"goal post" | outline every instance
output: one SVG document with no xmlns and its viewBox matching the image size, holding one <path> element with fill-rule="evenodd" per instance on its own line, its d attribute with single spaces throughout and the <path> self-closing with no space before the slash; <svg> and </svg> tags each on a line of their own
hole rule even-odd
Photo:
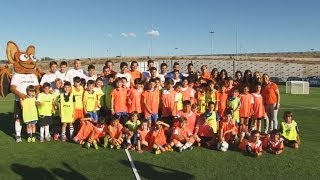
<svg viewBox="0 0 320 180">
<path fill-rule="evenodd" d="M 287 81 L 286 84 L 286 93 L 291 94 L 309 94 L 309 82 L 305 81 Z"/>
</svg>

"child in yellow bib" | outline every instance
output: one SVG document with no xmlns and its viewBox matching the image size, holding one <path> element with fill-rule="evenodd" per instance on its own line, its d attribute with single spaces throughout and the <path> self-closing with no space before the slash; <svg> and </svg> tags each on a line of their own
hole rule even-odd
<svg viewBox="0 0 320 180">
<path fill-rule="evenodd" d="M 84 89 L 82 85 L 81 84 L 81 78 L 77 76 L 73 78 L 74 84 L 72 87 L 71 91 L 75 98 L 75 101 L 74 120 L 79 120 L 84 117 L 83 106 L 83 99 Z"/>
<path fill-rule="evenodd" d="M 280 133 L 281 131 L 282 136 L 284 139 L 285 145 L 292 147 L 296 149 L 298 148 L 300 144 L 299 129 L 297 124 L 295 120 L 293 120 L 293 113 L 289 111 L 285 111 L 284 114 L 283 119 L 284 117 L 284 122 L 281 122 Z"/>
<path fill-rule="evenodd" d="M 103 100 L 102 95 L 103 97 L 104 93 L 102 89 L 103 83 L 103 79 L 100 77 L 99 76 L 96 80 L 94 91 L 96 93 L 98 102 L 97 109 L 98 118 L 100 115 L 101 117 L 100 108 L 101 108 L 103 104 Z"/>
<path fill-rule="evenodd" d="M 27 98 L 23 99 L 20 99 L 21 106 L 22 110 L 23 120 L 26 125 L 27 134 L 28 134 L 27 142 L 35 142 L 36 138 L 36 133 L 35 135 L 36 129 L 36 124 L 38 120 L 38 114 L 36 105 L 35 90 L 36 90 L 35 86 L 31 85 L 29 85 L 26 89 L 27 94 Z"/>
<path fill-rule="evenodd" d="M 95 82 L 93 80 L 89 80 L 87 83 L 87 89 L 84 94 L 83 97 L 83 99 L 84 111 L 86 115 L 88 112 L 93 120 L 93 122 L 97 122 L 98 121 L 98 117 L 97 112 L 98 102 L 97 95 L 93 90 L 95 86 Z"/>
<path fill-rule="evenodd" d="M 45 138 L 46 141 L 50 141 L 50 138 L 49 125 L 52 124 L 52 115 L 54 111 L 54 97 L 51 93 L 50 95 L 50 87 L 51 89 L 50 83 L 47 82 L 42 85 L 42 90 L 43 92 L 38 94 L 37 99 L 38 112 L 39 116 L 39 121 L 38 123 L 40 127 L 40 142 L 43 142 Z"/>
<path fill-rule="evenodd" d="M 69 125 L 70 137 L 72 136 L 74 131 L 73 124 L 74 119 L 75 103 L 76 102 L 75 98 L 73 94 L 71 94 L 71 83 L 67 81 L 64 84 L 64 92 L 60 94 L 58 101 L 59 103 L 60 114 L 62 126 L 61 135 L 61 139 L 64 143 L 67 140 L 66 135 L 66 129 L 67 125 Z"/>
</svg>

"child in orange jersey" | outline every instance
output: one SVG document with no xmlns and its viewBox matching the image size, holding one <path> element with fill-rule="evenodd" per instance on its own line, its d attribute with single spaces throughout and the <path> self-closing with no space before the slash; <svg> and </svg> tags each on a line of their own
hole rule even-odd
<svg viewBox="0 0 320 180">
<path fill-rule="evenodd" d="M 71 91 L 72 94 L 75 98 L 75 105 L 74 116 L 74 120 L 79 120 L 84 117 L 83 107 L 83 103 L 82 99 L 83 99 L 84 88 L 81 84 L 81 78 L 77 76 L 73 78 L 73 85 Z"/>
<path fill-rule="evenodd" d="M 252 113 L 253 106 L 254 102 L 253 96 L 249 93 L 250 89 L 248 86 L 245 86 L 241 95 L 240 93 L 240 102 L 241 104 L 239 112 L 240 117 L 240 121 L 239 130 L 241 132 L 247 132 L 248 130 L 249 118 L 251 117 Z"/>
<path fill-rule="evenodd" d="M 181 152 L 184 150 L 188 149 L 193 150 L 192 145 L 195 141 L 193 135 L 193 133 L 189 131 L 189 130 L 187 127 L 187 120 L 185 117 L 181 117 L 180 119 L 179 117 L 179 126 L 177 127 L 175 127 L 174 131 L 171 137 L 171 141 L 169 145 L 171 147 L 175 146 L 176 147 L 178 148 L 179 152 Z"/>
<path fill-rule="evenodd" d="M 190 132 L 194 133 L 196 122 L 196 114 L 192 111 L 191 106 L 191 102 L 189 100 L 185 100 L 184 102 L 183 100 L 183 109 L 181 110 L 177 113 L 177 117 L 185 117 L 187 120 L 187 127 Z M 174 126 L 178 126 L 178 122 L 174 124 L 176 125 Z"/>
<path fill-rule="evenodd" d="M 175 102 L 176 92 L 173 88 L 174 82 L 172 79 L 166 78 L 165 81 L 164 85 L 165 87 L 163 90 L 161 94 L 162 110 L 162 117 L 165 118 L 166 122 L 170 125 L 172 126 L 173 124 L 173 116 L 177 115 L 176 114 L 175 109 Z"/>
<path fill-rule="evenodd" d="M 262 143 L 260 139 L 260 132 L 256 130 L 252 130 L 254 131 L 251 131 L 251 135 L 249 140 L 246 146 L 246 152 L 250 155 L 254 157 L 260 157 L 262 154 Z"/>
<path fill-rule="evenodd" d="M 80 120 L 81 124 L 80 128 L 76 135 L 73 137 L 73 141 L 79 144 L 84 144 L 85 142 L 83 141 L 87 140 L 90 135 L 93 131 L 93 128 L 94 126 L 92 122 L 93 122 L 93 119 L 89 113 L 86 113 L 83 118 Z"/>
<path fill-rule="evenodd" d="M 150 131 L 148 127 L 148 120 L 143 120 L 145 121 L 142 121 L 138 130 L 137 131 L 137 152 L 139 153 L 143 153 L 143 147 L 148 147 L 149 145 L 148 143 L 150 135 L 149 137 L 150 132 L 149 134 Z"/>
<path fill-rule="evenodd" d="M 183 100 L 189 100 L 192 104 L 194 101 L 195 90 L 191 87 L 190 88 L 190 84 L 192 84 L 188 77 L 183 77 L 182 80 L 181 92 L 183 96 Z"/>
<path fill-rule="evenodd" d="M 226 85 L 225 90 L 225 92 L 229 95 L 227 96 L 232 96 L 232 90 L 234 89 L 233 82 L 233 78 L 232 77 L 228 77 L 227 80 L 225 87 Z"/>
<path fill-rule="evenodd" d="M 265 111 L 263 99 L 262 95 L 260 94 L 261 88 L 261 84 L 260 86 L 259 84 L 255 86 L 254 93 L 252 93 L 254 103 L 253 105 L 253 109 L 252 118 L 254 122 L 254 128 L 259 131 L 261 131 L 261 121 L 264 117 L 266 113 Z M 268 126 L 266 126 L 265 132 L 266 134 L 268 130 Z"/>
<path fill-rule="evenodd" d="M 151 79 L 148 84 L 148 88 L 142 93 L 142 101 L 144 109 L 144 115 L 145 117 L 148 121 L 148 127 L 151 127 L 152 122 L 155 123 L 159 117 L 158 118 L 159 100 L 159 94 L 160 94 L 159 90 L 155 87 L 156 85 L 156 83 L 154 79 Z"/>
<path fill-rule="evenodd" d="M 238 129 L 234 120 L 232 119 L 233 115 L 232 110 L 229 109 L 225 111 L 224 117 L 222 121 L 220 121 L 220 125 L 218 134 L 219 138 L 219 142 L 217 147 L 220 151 L 221 145 L 223 142 L 227 142 L 229 145 L 229 147 L 233 145 L 234 145 L 236 137 L 237 137 Z"/>
<path fill-rule="evenodd" d="M 108 130 L 108 126 L 105 123 L 105 118 L 103 117 L 99 117 L 99 119 L 96 125 L 94 125 L 91 132 L 90 132 L 88 140 L 85 146 L 88 150 L 92 144 L 96 150 L 97 148 L 98 150 L 98 143 L 102 142 L 102 140 L 105 136 Z"/>
<path fill-rule="evenodd" d="M 149 148 L 152 148 L 155 152 L 155 154 L 160 154 L 161 152 L 170 151 L 172 150 L 170 149 L 168 149 L 166 145 L 167 144 L 166 139 L 165 131 L 164 127 L 168 128 L 170 127 L 168 124 L 161 121 L 157 121 L 155 126 L 151 129 L 150 134 L 150 138 L 149 136 L 148 142 Z"/>
<path fill-rule="evenodd" d="M 116 114 L 114 114 L 111 120 L 111 122 L 109 126 L 108 125 L 108 130 L 106 135 L 104 138 L 104 148 L 106 148 L 110 143 L 110 148 L 114 148 L 115 147 L 116 149 L 120 149 L 121 145 L 123 141 L 122 132 L 123 127 L 120 123 L 120 116 Z"/>
<path fill-rule="evenodd" d="M 227 109 L 228 97 L 228 93 L 226 91 L 226 87 L 223 85 L 221 85 L 218 93 L 219 98 L 218 105 L 218 116 L 220 116 L 216 119 L 218 120 L 222 119 L 225 111 Z"/>
<path fill-rule="evenodd" d="M 117 78 L 115 81 L 115 88 L 111 93 L 111 112 L 113 115 L 116 114 L 119 116 L 120 120 L 121 123 L 123 124 L 127 121 L 128 117 L 128 112 L 126 103 L 127 101 L 127 89 L 122 87 L 123 86 L 123 82 L 121 78 Z"/>
<path fill-rule="evenodd" d="M 281 154 L 283 152 L 284 146 L 284 141 L 282 137 L 281 139 L 281 134 L 279 130 L 273 130 L 270 132 L 270 136 L 268 141 L 267 148 L 266 150 L 271 153 L 274 154 Z"/>
<path fill-rule="evenodd" d="M 131 112 L 137 111 L 138 113 L 142 113 L 141 104 L 141 96 L 143 92 L 143 84 L 140 78 L 138 78 L 134 80 L 134 84 L 132 89 L 131 87 L 130 90 L 128 92 L 128 113 L 133 113 Z"/>
</svg>

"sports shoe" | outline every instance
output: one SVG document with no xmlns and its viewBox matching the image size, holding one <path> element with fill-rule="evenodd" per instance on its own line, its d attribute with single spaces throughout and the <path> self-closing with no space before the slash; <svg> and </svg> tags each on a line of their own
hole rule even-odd
<svg viewBox="0 0 320 180">
<path fill-rule="evenodd" d="M 49 136 L 47 137 L 45 137 L 46 142 L 47 141 L 51 141 L 51 137 Z"/>
<path fill-rule="evenodd" d="M 16 141 L 17 143 L 22 142 L 21 136 L 16 136 Z"/>
<path fill-rule="evenodd" d="M 96 140 L 93 140 L 92 145 L 93 143 L 94 148 L 97 150 L 98 149 L 98 145 Z"/>
<path fill-rule="evenodd" d="M 44 137 L 40 137 L 40 142 L 44 142 Z"/>
<path fill-rule="evenodd" d="M 88 142 L 86 142 L 85 146 L 88 150 L 90 148 L 91 144 Z"/>
<path fill-rule="evenodd" d="M 183 151 L 183 147 L 181 147 L 183 146 L 179 147 L 178 151 L 179 149 L 179 152 L 181 152 Z"/>
<path fill-rule="evenodd" d="M 34 143 L 36 140 L 35 136 L 34 138 L 33 136 L 31 139 L 31 143 L 32 141 Z"/>
<path fill-rule="evenodd" d="M 156 155 L 161 154 L 161 150 L 159 149 L 158 148 L 155 152 Z"/>
<path fill-rule="evenodd" d="M 116 149 L 120 149 L 121 147 L 121 145 L 116 145 L 116 147 L 115 145 Z"/>
<path fill-rule="evenodd" d="M 29 144 L 32 140 L 32 138 L 30 137 L 29 138 L 28 136 L 27 141 Z"/>
<path fill-rule="evenodd" d="M 108 138 L 106 136 L 104 139 L 103 147 L 106 148 L 107 148 L 108 144 Z"/>
<path fill-rule="evenodd" d="M 110 148 L 113 149 L 114 147 L 114 145 L 110 145 Z"/>
<path fill-rule="evenodd" d="M 167 149 L 167 152 L 173 152 L 173 148 L 171 147 Z"/>
<path fill-rule="evenodd" d="M 53 138 L 55 141 L 59 139 L 59 134 L 54 134 L 54 137 Z"/>
<path fill-rule="evenodd" d="M 190 150 L 193 150 L 193 146 L 191 146 L 186 149 Z"/>
</svg>

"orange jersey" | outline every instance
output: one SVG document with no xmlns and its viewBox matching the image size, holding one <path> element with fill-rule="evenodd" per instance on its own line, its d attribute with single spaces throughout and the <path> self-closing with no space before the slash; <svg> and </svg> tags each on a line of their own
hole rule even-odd
<svg viewBox="0 0 320 180">
<path fill-rule="evenodd" d="M 224 133 L 223 134 L 227 131 L 231 131 L 230 130 L 232 131 L 224 135 L 225 140 L 228 142 L 233 134 L 237 134 L 238 133 L 238 129 L 234 121 L 229 121 L 229 122 L 222 120 L 224 121 L 220 121 L 220 128 L 219 126 L 220 133 Z"/>
<path fill-rule="evenodd" d="M 224 113 L 227 108 L 228 98 L 228 94 L 226 93 L 220 93 L 219 91 L 218 95 L 219 93 L 218 98 L 219 96 L 218 107 L 218 113 L 220 117 L 223 117 Z"/>
<path fill-rule="evenodd" d="M 267 104 L 276 104 L 277 102 L 277 97 L 275 92 L 278 91 L 278 87 L 275 83 L 271 82 L 267 85 L 262 87 L 261 93 L 263 97 L 264 103 Z"/>
<path fill-rule="evenodd" d="M 177 117 L 185 117 L 187 120 L 187 127 L 190 132 L 194 132 L 194 130 L 196 122 L 196 114 L 191 111 L 191 112 L 187 114 L 188 113 L 184 113 L 182 110 L 177 113 Z"/>
<path fill-rule="evenodd" d="M 139 140 L 143 141 L 141 140 L 149 141 L 149 138 L 148 138 L 151 131 L 149 129 L 143 130 L 144 129 L 139 129 L 138 128 L 137 133 L 138 140 Z"/>
<path fill-rule="evenodd" d="M 146 109 L 143 104 L 143 110 L 145 117 L 149 117 L 153 114 L 158 114 L 159 104 L 160 102 L 159 97 L 160 91 L 157 89 L 156 89 L 152 91 L 148 90 L 144 91 L 141 96 L 142 98 L 142 102 L 145 102 L 146 100 L 146 103 L 150 109 L 151 111 L 151 113 L 146 110 Z"/>
<path fill-rule="evenodd" d="M 113 108 L 115 113 L 124 112 L 128 112 L 126 103 L 127 101 L 126 102 L 127 96 L 127 89 L 125 88 L 120 88 L 118 89 L 114 89 L 111 93 L 111 95 L 113 99 L 113 105 L 112 109 Z"/>
<path fill-rule="evenodd" d="M 108 132 L 107 132 L 111 138 L 114 138 L 118 139 L 121 133 L 123 126 L 119 123 L 118 122 L 115 126 L 109 125 L 108 128 Z"/>
<path fill-rule="evenodd" d="M 200 118 L 197 120 L 196 127 L 194 128 L 198 128 L 198 132 L 197 134 L 198 136 L 207 137 L 213 137 L 213 133 L 214 135 L 212 127 L 207 123 L 206 124 L 206 120 L 204 118 Z"/>
<path fill-rule="evenodd" d="M 192 101 L 191 100 L 191 98 L 194 98 L 194 95 L 195 91 L 190 87 L 188 86 L 184 88 L 182 86 L 181 88 L 181 92 L 183 96 L 183 101 L 186 100 Z"/>
<path fill-rule="evenodd" d="M 211 76 L 209 72 L 204 72 L 206 73 L 202 73 L 201 76 L 203 79 L 210 80 L 211 78 Z"/>
<path fill-rule="evenodd" d="M 252 153 L 255 153 L 262 152 L 262 141 L 260 140 L 259 139 L 257 143 L 249 140 L 247 144 L 247 146 L 249 146 L 251 150 Z"/>
<path fill-rule="evenodd" d="M 155 144 L 162 146 L 166 144 L 166 136 L 164 131 L 161 127 L 161 129 L 157 129 L 153 128 L 151 131 L 151 135 L 149 140 L 148 143 L 149 147 L 152 147 L 154 143 Z"/>
<path fill-rule="evenodd" d="M 267 148 L 271 148 L 271 149 L 276 151 L 281 150 L 285 149 L 284 148 L 284 143 L 282 138 L 281 138 L 277 141 L 273 141 L 269 140 L 268 143 Z"/>
<path fill-rule="evenodd" d="M 258 94 L 254 93 L 252 95 L 254 100 L 253 109 L 253 113 L 252 118 L 257 119 L 257 118 L 261 118 L 265 116 L 265 109 L 262 96 L 260 95 L 262 94 Z"/>
<path fill-rule="evenodd" d="M 108 130 L 108 126 L 106 125 L 100 125 L 102 126 L 96 125 L 94 128 L 95 131 L 94 135 L 94 139 L 96 139 L 105 137 L 106 134 Z"/>
<path fill-rule="evenodd" d="M 241 118 L 242 117 L 251 117 L 252 111 L 252 106 L 254 102 L 252 95 L 249 93 L 247 94 L 241 94 L 240 96 L 240 100 L 241 104 L 239 112 Z"/>
<path fill-rule="evenodd" d="M 130 113 L 134 111 L 138 111 L 136 112 L 141 113 L 142 111 L 141 106 L 142 108 L 141 104 L 142 100 L 141 102 L 141 95 L 143 92 L 142 88 L 141 90 L 136 90 L 138 89 L 131 88 L 128 92 L 128 96 L 130 104 L 129 102 L 128 105 L 128 112 Z"/>
<path fill-rule="evenodd" d="M 173 90 L 175 89 L 170 89 L 172 90 L 163 90 L 162 95 L 161 93 L 162 110 L 162 117 L 164 117 L 175 116 L 176 112 L 175 111 L 175 103 L 176 91 Z"/>
<path fill-rule="evenodd" d="M 192 133 L 188 130 L 190 129 L 186 128 L 183 129 L 179 127 L 175 127 L 174 130 L 173 134 L 172 135 L 172 136 L 176 135 L 186 138 L 192 135 Z M 171 138 L 172 140 L 172 137 Z"/>
</svg>

